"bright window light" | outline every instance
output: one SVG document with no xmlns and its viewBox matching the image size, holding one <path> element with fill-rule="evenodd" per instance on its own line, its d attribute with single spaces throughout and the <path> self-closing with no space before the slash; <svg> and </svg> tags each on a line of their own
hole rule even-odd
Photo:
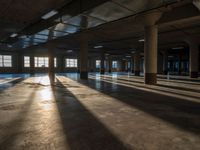
<svg viewBox="0 0 200 150">
<path fill-rule="evenodd" d="M 0 67 L 12 67 L 12 56 L 10 55 L 0 55 Z"/>
<path fill-rule="evenodd" d="M 59 11 L 53 10 L 48 13 L 42 16 L 41 18 L 45 20 L 50 18 L 58 13 L 58 12 Z"/>
<path fill-rule="evenodd" d="M 13 38 L 15 37 L 19 34 L 16 33 L 14 33 L 9 36 Z"/>
<path fill-rule="evenodd" d="M 57 65 L 57 58 L 54 58 L 54 66 L 56 69 Z"/>
<path fill-rule="evenodd" d="M 101 60 L 96 60 L 96 69 L 100 69 L 101 65 Z"/>
<path fill-rule="evenodd" d="M 30 67 L 30 57 L 28 56 L 24 56 L 24 67 Z"/>
<path fill-rule="evenodd" d="M 65 67 L 70 68 L 77 68 L 77 59 L 68 59 L 68 57 L 65 61 L 66 65 L 65 63 Z"/>
<path fill-rule="evenodd" d="M 118 62 L 116 61 L 112 61 L 112 67 L 113 69 L 117 69 L 118 65 Z"/>
<path fill-rule="evenodd" d="M 38 68 L 44 67 L 48 67 L 49 65 L 49 58 L 47 57 L 34 57 L 35 65 L 35 67 L 40 67 Z"/>
</svg>

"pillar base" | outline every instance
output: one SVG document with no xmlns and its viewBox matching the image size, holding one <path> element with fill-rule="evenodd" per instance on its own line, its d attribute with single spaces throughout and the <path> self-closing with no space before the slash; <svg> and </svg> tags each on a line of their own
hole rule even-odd
<svg viewBox="0 0 200 150">
<path fill-rule="evenodd" d="M 31 75 L 34 75 L 35 74 L 35 70 L 33 69 L 31 69 L 30 72 Z"/>
<path fill-rule="evenodd" d="M 100 70 L 100 74 L 105 74 L 105 70 Z"/>
<path fill-rule="evenodd" d="M 49 76 L 50 84 L 53 85 L 55 84 L 55 73 L 53 72 L 49 72 Z"/>
<path fill-rule="evenodd" d="M 135 76 L 140 76 L 140 71 L 134 71 Z"/>
<path fill-rule="evenodd" d="M 145 84 L 148 84 L 153 85 L 157 83 L 157 74 L 155 73 L 145 73 Z"/>
<path fill-rule="evenodd" d="M 193 78 L 198 78 L 198 72 L 190 72 L 190 77 Z"/>
<path fill-rule="evenodd" d="M 167 75 L 168 73 L 167 69 L 166 71 L 165 69 L 163 72 L 164 75 Z"/>
<path fill-rule="evenodd" d="M 80 73 L 80 79 L 84 79 L 87 80 L 88 78 L 88 72 L 82 71 Z"/>
</svg>

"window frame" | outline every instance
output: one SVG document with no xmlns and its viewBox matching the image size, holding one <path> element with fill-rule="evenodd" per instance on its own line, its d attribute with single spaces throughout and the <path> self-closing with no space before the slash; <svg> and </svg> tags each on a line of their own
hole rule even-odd
<svg viewBox="0 0 200 150">
<path fill-rule="evenodd" d="M 30 68 L 30 56 L 24 56 L 24 68 Z M 28 58 L 28 60 L 25 59 Z"/>
<path fill-rule="evenodd" d="M 112 67 L 113 69 L 117 69 L 118 67 L 118 61 L 112 61 Z"/>
<path fill-rule="evenodd" d="M 95 64 L 96 69 L 100 69 L 101 67 L 101 60 L 97 60 L 96 59 Z"/>
<path fill-rule="evenodd" d="M 34 57 L 34 67 L 37 68 L 48 68 L 49 66 L 49 58 L 47 57 Z"/>
<path fill-rule="evenodd" d="M 65 68 L 78 68 L 78 60 L 75 58 L 66 58 L 65 61 Z"/>
<path fill-rule="evenodd" d="M 5 68 L 9 68 L 13 67 L 12 60 L 12 55 L 2 55 L 1 53 L 0 58 L 0 67 Z M 11 59 L 6 58 L 4 57 L 8 57 Z M 8 66 L 8 64 L 9 64 L 9 65 Z"/>
</svg>

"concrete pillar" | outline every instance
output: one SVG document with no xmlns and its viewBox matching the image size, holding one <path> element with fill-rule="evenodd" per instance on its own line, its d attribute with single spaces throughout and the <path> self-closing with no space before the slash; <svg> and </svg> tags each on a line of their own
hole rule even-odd
<svg viewBox="0 0 200 150">
<path fill-rule="evenodd" d="M 80 55 L 81 55 L 79 50 L 77 60 L 77 72 L 80 73 Z"/>
<path fill-rule="evenodd" d="M 92 57 L 92 68 L 93 72 L 96 72 L 96 58 L 94 57 Z"/>
<path fill-rule="evenodd" d="M 126 60 L 124 59 L 120 61 L 119 62 L 120 70 L 121 72 L 125 72 L 126 70 Z"/>
<path fill-rule="evenodd" d="M 109 56 L 108 59 L 108 72 L 111 73 L 112 73 L 112 56 Z"/>
<path fill-rule="evenodd" d="M 144 72 L 145 84 L 156 84 L 157 82 L 157 47 L 158 33 L 158 29 L 156 23 L 160 18 L 162 14 L 163 13 L 156 11 L 154 11 L 142 17 L 143 16 L 141 16 L 144 22 L 144 32 L 145 30 L 144 37 L 145 35 L 144 42 L 144 60 L 145 65 Z"/>
<path fill-rule="evenodd" d="M 35 66 L 34 55 L 32 53 L 30 56 L 30 74 L 34 74 L 35 72 Z"/>
<path fill-rule="evenodd" d="M 21 73 L 23 72 L 23 68 L 24 64 L 23 66 L 24 62 L 23 60 L 24 60 L 22 53 L 21 55 L 21 52 L 19 52 L 18 57 L 18 66 L 17 64 L 18 68 L 18 71 L 16 72 Z"/>
<path fill-rule="evenodd" d="M 136 75 L 134 76 L 140 76 L 140 52 L 135 52 L 133 55 L 133 63 L 134 61 L 133 65 L 134 63 L 133 68 L 135 70 L 131 71 Z"/>
<path fill-rule="evenodd" d="M 128 72 L 128 60 L 125 60 L 124 67 L 124 72 Z"/>
<path fill-rule="evenodd" d="M 54 60 L 54 51 L 55 47 L 53 45 L 49 45 L 48 47 L 48 51 L 49 65 L 48 71 L 49 75 L 49 77 L 51 85 L 53 85 L 55 81 L 55 75 Z"/>
<path fill-rule="evenodd" d="M 92 72 L 92 59 L 93 58 L 89 57 L 88 62 L 88 71 L 91 72 Z"/>
<path fill-rule="evenodd" d="M 93 56 L 90 56 L 89 59 L 89 69 L 87 69 L 91 72 L 95 72 L 96 68 L 95 64 L 96 66 L 95 61 L 95 60 Z"/>
<path fill-rule="evenodd" d="M 179 52 L 178 59 L 178 74 L 181 75 L 182 71 L 181 62 L 182 64 L 182 54 L 183 53 Z"/>
<path fill-rule="evenodd" d="M 58 56 L 57 59 L 57 70 L 61 73 L 65 72 L 64 71 L 64 66 L 65 68 L 64 64 L 65 64 L 64 60 L 64 56 Z"/>
<path fill-rule="evenodd" d="M 146 26 L 145 29 L 145 42 L 144 47 L 145 65 L 145 84 L 156 84 L 157 80 L 157 48 L 157 40 L 158 30 L 156 25 L 152 25 L 150 26 Z"/>
<path fill-rule="evenodd" d="M 100 74 L 105 74 L 105 64 L 104 66 L 105 58 L 105 54 L 103 50 L 101 53 L 101 61 Z"/>
<path fill-rule="evenodd" d="M 87 81 L 88 77 L 88 39 L 86 35 L 84 35 L 86 34 L 82 35 L 80 43 L 80 78 L 82 79 L 86 79 Z"/>
<path fill-rule="evenodd" d="M 131 72 L 134 73 L 134 54 L 132 54 L 131 61 Z"/>
<path fill-rule="evenodd" d="M 193 78 L 198 78 L 199 64 L 199 45 L 196 43 L 190 43 L 189 47 L 190 46 L 189 58 L 189 62 L 190 64 L 189 63 L 190 77 Z"/>
<path fill-rule="evenodd" d="M 163 68 L 163 74 L 166 75 L 167 75 L 168 71 L 168 53 L 165 51 L 162 52 L 163 58 L 163 66 L 162 64 Z"/>
</svg>

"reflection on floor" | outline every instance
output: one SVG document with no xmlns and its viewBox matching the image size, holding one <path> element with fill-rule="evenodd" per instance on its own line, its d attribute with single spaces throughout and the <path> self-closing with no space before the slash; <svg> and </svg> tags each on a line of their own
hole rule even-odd
<svg viewBox="0 0 200 150">
<path fill-rule="evenodd" d="M 46 75 L 24 76 L 14 76 L 9 79 L 0 76 L 0 107 L 0 149 L 5 150 L 13 149 L 17 150 L 26 149 L 54 149 L 58 150 L 62 149 L 71 150 L 127 150 L 132 149 L 165 150 L 187 150 L 189 149 L 196 150 L 200 149 L 200 84 L 199 80 L 176 80 L 158 79 L 158 85 L 144 85 L 142 77 L 135 77 L 129 74 L 108 74 L 104 75 L 94 74 L 89 74 L 89 81 L 80 80 L 78 74 L 58 74 L 56 78 L 55 86 L 50 86 L 49 80 Z M 16 79 L 18 82 L 11 82 Z"/>
</svg>

